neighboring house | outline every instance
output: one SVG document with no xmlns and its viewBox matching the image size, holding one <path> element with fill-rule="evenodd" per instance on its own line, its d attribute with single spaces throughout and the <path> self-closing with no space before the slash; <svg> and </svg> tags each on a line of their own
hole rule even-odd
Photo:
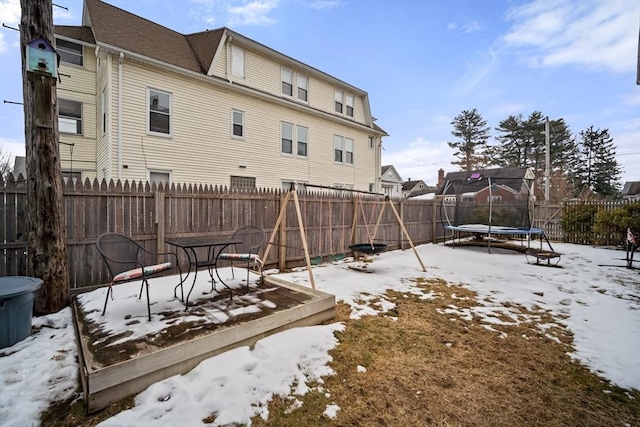
<svg viewBox="0 0 640 427">
<path fill-rule="evenodd" d="M 640 181 L 626 181 L 622 191 L 622 195 L 624 199 L 633 200 L 640 200 Z"/>
<path fill-rule="evenodd" d="M 404 198 L 414 197 L 430 193 L 435 193 L 435 188 L 429 186 L 422 180 L 412 180 L 410 179 L 402 183 L 402 193 Z"/>
<path fill-rule="evenodd" d="M 214 184 L 241 187 L 289 188 L 291 181 L 372 191 L 380 191 L 380 140 L 387 133 L 374 123 L 367 92 L 265 46 L 227 28 L 222 28 L 184 35 L 98 0 L 84 0 L 82 26 L 55 26 L 56 48 L 61 60 L 59 70 L 61 81 L 57 84 L 60 142 L 73 145 L 73 151 L 61 146 L 61 164 L 64 174 L 82 178 L 145 180 L 163 182 Z"/>
<path fill-rule="evenodd" d="M 381 191 L 386 195 L 393 198 L 399 198 L 403 196 L 402 190 L 403 180 L 395 168 L 391 165 L 387 165 L 381 167 Z"/>
<path fill-rule="evenodd" d="M 533 197 L 533 182 L 535 176 L 532 168 L 522 167 L 512 167 L 510 168 L 502 168 L 472 171 L 453 172 L 445 175 L 443 185 L 438 189 L 437 194 L 444 196 L 446 202 L 448 197 L 453 202 L 457 197 L 462 204 L 486 204 L 490 201 L 494 203 L 506 203 L 514 201 L 523 201 Z"/>
</svg>

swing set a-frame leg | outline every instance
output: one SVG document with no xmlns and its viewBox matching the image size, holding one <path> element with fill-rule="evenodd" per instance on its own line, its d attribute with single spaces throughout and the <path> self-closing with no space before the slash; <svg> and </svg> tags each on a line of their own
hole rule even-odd
<svg viewBox="0 0 640 427">
<path fill-rule="evenodd" d="M 391 200 L 387 195 L 386 199 L 394 214 L 398 222 L 398 223 L 407 239 L 412 249 L 422 268 L 423 273 L 427 271 L 413 243 L 403 223 L 403 222 Z M 377 230 L 377 224 L 376 227 Z"/>
<path fill-rule="evenodd" d="M 267 246 L 262 259 L 266 260 L 275 239 L 275 237 L 281 224 L 285 214 L 291 194 L 293 193 L 294 203 L 296 209 L 296 213 L 306 262 L 312 289 L 316 290 L 314 277 L 312 271 L 307 242 L 306 238 L 300 209 L 299 200 L 294 186 L 292 185 L 283 202 L 280 214 L 279 214 Z"/>
</svg>

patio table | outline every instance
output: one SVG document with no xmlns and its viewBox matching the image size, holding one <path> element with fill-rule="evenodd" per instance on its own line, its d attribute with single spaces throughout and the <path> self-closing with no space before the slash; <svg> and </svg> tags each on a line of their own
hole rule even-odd
<svg viewBox="0 0 640 427">
<path fill-rule="evenodd" d="M 221 279 L 217 270 L 218 264 L 218 257 L 228 246 L 236 244 L 242 244 L 241 240 L 229 238 L 211 237 L 187 237 L 181 238 L 165 240 L 166 243 L 176 248 L 176 256 L 179 247 L 183 250 L 187 257 L 188 261 L 188 271 L 178 286 L 185 282 L 193 269 L 194 276 L 192 284 L 185 300 L 185 311 L 189 306 L 189 298 L 196 283 L 198 268 L 207 267 L 212 283 L 212 287 L 211 292 L 218 289 L 215 288 L 216 281 L 213 274 L 214 269 L 221 284 L 228 289 L 230 293 L 230 299 L 232 296 L 232 289 Z M 198 249 L 204 249 L 207 255 L 198 254 Z"/>
</svg>

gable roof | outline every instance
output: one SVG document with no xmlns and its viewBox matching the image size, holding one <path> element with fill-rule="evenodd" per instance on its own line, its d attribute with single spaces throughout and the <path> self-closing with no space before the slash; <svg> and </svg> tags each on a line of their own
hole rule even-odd
<svg viewBox="0 0 640 427">
<path fill-rule="evenodd" d="M 71 39 L 78 40 L 90 44 L 95 44 L 95 40 L 92 32 L 90 27 L 84 26 L 69 26 L 55 25 L 55 34 L 60 36 L 67 37 Z"/>
<path fill-rule="evenodd" d="M 386 166 L 381 166 L 381 177 L 382 181 L 402 183 L 403 180 L 393 165 L 384 165 Z M 392 180 L 389 179 L 384 176 L 388 173 L 386 172 L 392 172 L 396 179 Z"/>
<path fill-rule="evenodd" d="M 404 191 L 412 191 L 417 185 L 422 184 L 424 185 L 426 190 L 430 190 L 431 188 L 422 180 L 410 180 L 403 182 L 402 189 Z"/>
<path fill-rule="evenodd" d="M 438 195 L 447 194 L 475 193 L 488 186 L 489 178 L 493 184 L 497 184 L 509 187 L 516 191 L 522 190 L 524 180 L 533 180 L 535 176 L 532 169 L 527 167 L 511 167 L 509 168 L 500 168 L 480 170 L 455 172 L 449 173 L 445 176 L 444 183 L 438 190 Z"/>
<path fill-rule="evenodd" d="M 85 7 L 83 11 L 83 24 L 91 26 L 95 41 L 138 54 L 200 73 L 208 71 L 208 67 L 203 70 L 186 37 L 175 31 L 111 5 L 99 0 L 85 0 Z M 217 45 L 211 47 L 214 51 Z"/>
<path fill-rule="evenodd" d="M 624 185 L 622 192 L 623 195 L 627 196 L 640 194 L 640 181 L 626 181 Z"/>
</svg>

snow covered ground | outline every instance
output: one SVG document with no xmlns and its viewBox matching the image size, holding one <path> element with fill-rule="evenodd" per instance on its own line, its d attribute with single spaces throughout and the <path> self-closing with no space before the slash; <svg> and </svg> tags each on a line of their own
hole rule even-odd
<svg viewBox="0 0 640 427">
<path fill-rule="evenodd" d="M 428 291 L 415 286 L 414 278 L 440 278 L 478 292 L 480 305 L 467 312 L 452 306 L 444 315 L 480 316 L 489 328 L 509 317 L 513 323 L 537 321 L 535 316 L 523 315 L 514 304 L 551 313 L 558 324 L 566 327 L 575 335 L 573 357 L 619 387 L 640 389 L 640 275 L 637 270 L 622 269 L 624 253 L 615 250 L 554 243 L 555 250 L 563 254 L 559 269 L 527 264 L 524 255 L 515 253 L 487 253 L 486 249 L 456 248 L 428 244 L 416 247 L 427 271 L 423 273 L 413 250 L 387 252 L 376 257 L 369 267 L 374 273 L 366 274 L 349 269 L 346 260 L 313 268 L 317 289 L 336 295 L 337 299 L 351 305 L 351 317 L 357 318 L 393 308 L 394 304 L 382 297 L 388 289 L 431 297 Z M 217 411 L 216 425 L 247 422 L 256 414 L 268 418 L 268 401 L 275 395 L 289 396 L 292 411 L 302 403 L 298 398 L 309 390 L 306 383 L 331 374 L 329 350 L 339 344 L 333 333 L 345 326 L 335 323 L 329 325 L 295 328 L 260 340 L 254 348 L 240 347 L 204 361 L 186 375 L 172 377 L 156 383 L 136 397 L 136 406 L 103 422 L 103 426 L 142 425 L 169 426 L 181 425 L 202 426 L 202 419 Z M 39 414 L 53 401 L 73 396 L 77 387 L 77 360 L 70 308 L 55 314 L 34 319 L 33 324 L 41 327 L 39 332 L 11 347 L 0 350 L 0 418 L 3 426 L 38 425 Z M 122 321 L 124 311 L 138 313 L 146 319 L 146 301 L 135 298 L 140 286 L 134 283 L 115 287 L 118 304 L 111 304 L 103 320 L 116 333 L 130 327 Z M 298 284 L 310 286 L 308 272 L 300 270 L 285 274 L 270 273 Z M 152 301 L 169 301 L 173 287 L 152 285 Z M 166 327 L 156 316 L 151 322 L 141 322 L 143 334 Z M 102 304 L 105 288 L 84 295 L 88 304 Z M 339 417 L 339 406 L 331 403 L 324 412 L 327 417 Z M 160 302 L 151 309 L 158 312 L 166 302 Z M 161 282 L 172 278 L 153 279 Z M 129 307 L 121 300 L 130 301 Z"/>
</svg>

